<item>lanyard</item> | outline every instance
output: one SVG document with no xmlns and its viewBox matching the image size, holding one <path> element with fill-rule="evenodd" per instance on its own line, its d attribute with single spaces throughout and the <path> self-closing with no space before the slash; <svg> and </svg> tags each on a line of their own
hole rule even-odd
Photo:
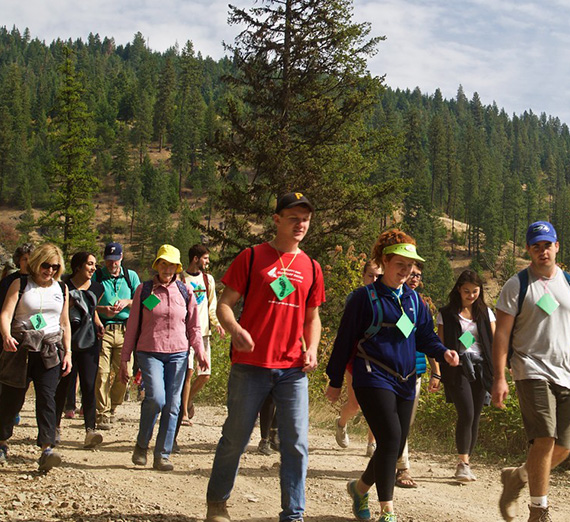
<svg viewBox="0 0 570 522">
<path fill-rule="evenodd" d="M 281 253 L 272 245 L 271 245 L 275 250 L 277 254 L 283 270 L 283 273 L 286 277 L 286 273 L 293 263 L 298 255 L 299 249 L 296 251 L 292 259 L 288 265 L 289 266 L 285 267 L 282 258 Z"/>
</svg>

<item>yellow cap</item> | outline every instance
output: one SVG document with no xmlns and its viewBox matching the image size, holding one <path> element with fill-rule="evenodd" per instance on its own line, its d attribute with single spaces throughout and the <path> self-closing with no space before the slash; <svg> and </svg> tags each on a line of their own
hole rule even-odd
<svg viewBox="0 0 570 522">
<path fill-rule="evenodd" d="M 417 254 L 415 245 L 408 243 L 399 243 L 397 244 L 391 245 L 384 248 L 382 253 L 385 255 L 390 254 L 394 254 L 409 258 L 423 262 L 426 260 L 422 258 Z"/>
<path fill-rule="evenodd" d="M 152 268 L 157 271 L 157 264 L 160 259 L 162 259 L 170 263 L 178 265 L 176 272 L 180 273 L 183 269 L 181 261 L 180 251 L 175 247 L 171 245 L 165 244 L 160 247 L 157 253 L 156 259 L 153 263 Z"/>
</svg>

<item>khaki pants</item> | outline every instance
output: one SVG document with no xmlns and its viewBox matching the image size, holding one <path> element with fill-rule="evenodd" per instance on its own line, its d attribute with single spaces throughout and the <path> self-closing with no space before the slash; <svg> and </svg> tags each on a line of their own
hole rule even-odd
<svg viewBox="0 0 570 522">
<path fill-rule="evenodd" d="M 99 360 L 99 366 L 95 385 L 96 397 L 97 423 L 105 420 L 109 420 L 111 412 L 123 402 L 127 387 L 128 386 L 120 381 L 119 376 L 121 353 L 124 341 L 124 327 L 108 325 L 105 330 L 102 342 Z M 133 365 L 130 360 L 128 366 L 130 379 Z"/>
</svg>

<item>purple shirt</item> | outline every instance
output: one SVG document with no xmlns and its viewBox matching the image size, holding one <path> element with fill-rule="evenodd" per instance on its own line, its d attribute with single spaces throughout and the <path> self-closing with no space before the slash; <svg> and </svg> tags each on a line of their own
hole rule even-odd
<svg viewBox="0 0 570 522">
<path fill-rule="evenodd" d="M 132 353 L 135 349 L 139 351 L 161 353 L 175 353 L 188 351 L 191 345 L 197 353 L 204 352 L 201 330 L 199 324 L 197 302 L 192 290 L 188 288 L 189 300 L 188 307 L 175 281 L 165 284 L 160 283 L 155 275 L 152 293 L 161 300 L 152 310 L 148 310 L 146 306 L 142 305 L 142 320 L 140 326 L 140 333 L 137 337 L 141 315 L 141 307 L 140 296 L 143 285 L 139 285 L 136 289 L 126 327 L 125 337 L 121 355 L 121 362 L 128 362 Z"/>
</svg>

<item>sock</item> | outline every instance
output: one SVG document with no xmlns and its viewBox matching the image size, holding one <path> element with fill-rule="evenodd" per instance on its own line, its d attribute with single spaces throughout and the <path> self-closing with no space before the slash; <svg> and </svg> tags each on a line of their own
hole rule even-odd
<svg viewBox="0 0 570 522">
<path fill-rule="evenodd" d="M 520 477 L 524 482 L 528 482 L 528 474 L 526 468 L 526 464 L 524 464 L 518 468 L 518 472 Z"/>
<path fill-rule="evenodd" d="M 543 496 L 531 496 L 531 505 L 532 507 L 543 508 L 548 508 L 547 497 L 546 495 Z"/>
</svg>

